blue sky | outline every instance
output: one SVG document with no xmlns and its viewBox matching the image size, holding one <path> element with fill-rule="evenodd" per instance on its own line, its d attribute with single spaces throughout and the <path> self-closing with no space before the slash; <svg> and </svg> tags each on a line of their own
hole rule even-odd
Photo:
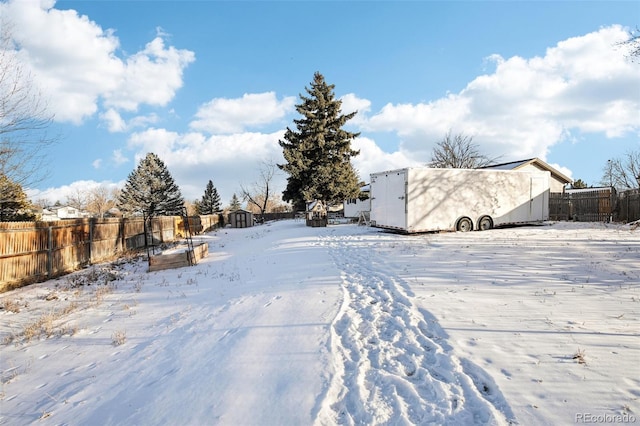
<svg viewBox="0 0 640 426">
<path fill-rule="evenodd" d="M 210 178 L 227 205 L 233 194 L 257 181 L 262 161 L 282 161 L 278 140 L 297 117 L 294 106 L 318 70 L 333 85 L 345 112 L 359 110 L 348 129 L 362 133 L 353 146 L 362 152 L 353 162 L 366 182 L 370 173 L 427 163 L 434 145 L 449 131 L 471 136 L 481 152 L 506 162 L 538 156 L 571 177 L 598 186 L 606 160 L 640 148 L 640 63 L 632 63 L 614 45 L 640 24 L 640 3 L 632 1 L 468 1 L 354 2 L 312 1 L 80 1 L 21 0 L 0 3 L 3 17 L 14 22 L 13 36 L 21 50 L 17 53 L 48 100 L 56 120 L 51 129 L 62 136 L 50 151 L 51 177 L 28 191 L 35 198 L 64 201 L 67 195 L 98 186 L 121 186 L 146 152 L 154 152 L 162 158 L 188 201 L 200 198 Z M 284 189 L 284 176 L 278 177 L 279 190 Z"/>
</svg>

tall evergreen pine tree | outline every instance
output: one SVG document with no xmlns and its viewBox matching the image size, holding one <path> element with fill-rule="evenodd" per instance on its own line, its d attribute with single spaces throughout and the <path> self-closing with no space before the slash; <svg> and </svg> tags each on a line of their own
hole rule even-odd
<svg viewBox="0 0 640 426">
<path fill-rule="evenodd" d="M 153 153 L 148 153 L 135 170 L 130 174 L 118 200 L 118 208 L 124 213 L 143 212 L 148 216 L 164 216 L 181 215 L 184 207 L 184 200 L 178 187 L 165 165 L 159 157 Z"/>
<path fill-rule="evenodd" d="M 198 214 L 203 215 L 209 215 L 214 214 L 221 211 L 220 204 L 220 198 L 216 188 L 210 179 L 207 185 L 203 196 L 201 201 L 197 205 Z"/>
<path fill-rule="evenodd" d="M 316 72 L 310 88 L 304 87 L 309 96 L 300 95 L 301 103 L 295 106 L 302 119 L 293 119 L 297 130 L 286 129 L 284 140 L 279 141 L 286 163 L 277 165 L 282 170 L 288 173 L 287 186 L 283 194 L 283 201 L 291 201 L 296 209 L 303 210 L 307 201 L 320 200 L 329 204 L 339 203 L 345 199 L 358 197 L 360 192 L 358 176 L 351 163 L 351 158 L 360 153 L 351 148 L 351 141 L 360 134 L 345 131 L 341 127 L 357 113 L 341 114 L 341 101 L 335 98 L 333 90 L 335 86 L 326 83 L 322 74 Z"/>
<path fill-rule="evenodd" d="M 236 194 L 234 193 L 231 200 L 230 207 L 229 207 L 231 211 L 241 210 L 241 204 Z"/>
</svg>

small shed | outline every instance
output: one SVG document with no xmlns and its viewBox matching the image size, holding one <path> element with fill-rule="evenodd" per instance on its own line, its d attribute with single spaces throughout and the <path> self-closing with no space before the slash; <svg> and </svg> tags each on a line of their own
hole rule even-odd
<svg viewBox="0 0 640 426">
<path fill-rule="evenodd" d="M 565 185 L 571 183 L 572 179 L 568 177 L 556 169 L 537 157 L 524 160 L 510 162 L 482 167 L 481 168 L 487 169 L 510 170 L 517 170 L 548 171 L 551 173 L 550 186 L 550 193 L 563 193 L 564 191 Z"/>
<path fill-rule="evenodd" d="M 313 227 L 326 227 L 328 222 L 328 215 L 326 205 L 321 201 L 315 200 L 307 203 L 306 216 L 306 225 Z"/>
<path fill-rule="evenodd" d="M 254 222 L 253 213 L 245 210 L 236 210 L 228 213 L 228 222 L 232 228 L 244 228 L 253 226 Z"/>
</svg>

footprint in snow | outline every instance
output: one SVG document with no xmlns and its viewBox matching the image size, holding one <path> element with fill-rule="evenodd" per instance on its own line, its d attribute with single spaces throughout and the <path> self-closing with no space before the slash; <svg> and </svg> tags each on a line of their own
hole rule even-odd
<svg viewBox="0 0 640 426">
<path fill-rule="evenodd" d="M 227 337 L 234 334 L 239 330 L 236 329 L 228 329 L 230 330 L 226 330 L 223 334 L 218 340 L 219 341 L 221 341 Z"/>
<path fill-rule="evenodd" d="M 274 297 L 263 306 L 266 307 L 270 306 L 273 302 L 273 301 L 281 299 L 281 296 L 276 296 Z"/>
</svg>

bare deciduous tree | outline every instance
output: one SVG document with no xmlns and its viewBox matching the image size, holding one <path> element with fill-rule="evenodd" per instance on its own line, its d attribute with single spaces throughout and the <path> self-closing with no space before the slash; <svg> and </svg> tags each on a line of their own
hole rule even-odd
<svg viewBox="0 0 640 426">
<path fill-rule="evenodd" d="M 487 166 L 495 163 L 497 159 L 491 159 L 480 153 L 477 144 L 472 143 L 473 137 L 462 134 L 458 134 L 452 137 L 450 130 L 445 136 L 443 140 L 437 143 L 433 150 L 431 160 L 428 166 L 436 168 L 475 168 Z"/>
<path fill-rule="evenodd" d="M 0 17 L 0 174 L 23 187 L 27 187 L 43 180 L 47 175 L 46 148 L 56 141 L 47 134 L 47 130 L 52 122 L 54 116 L 48 112 L 46 103 L 41 93 L 37 88 L 32 77 L 20 62 L 17 53 L 16 48 L 11 32 L 12 25 Z"/>
<path fill-rule="evenodd" d="M 275 192 L 273 186 L 273 181 L 278 169 L 277 165 L 271 161 L 266 161 L 262 163 L 260 170 L 260 176 L 258 180 L 252 184 L 250 188 L 241 185 L 241 198 L 248 203 L 248 205 L 256 207 L 258 210 L 259 215 L 264 215 L 272 205 L 276 204 L 276 200 L 274 200 Z"/>
<path fill-rule="evenodd" d="M 81 211 L 86 210 L 88 203 L 89 196 L 89 192 L 87 191 L 76 188 L 73 193 L 72 193 L 66 197 L 66 204 L 76 209 Z"/>
<path fill-rule="evenodd" d="M 184 206 L 185 206 L 187 213 L 188 216 L 195 216 L 199 215 L 197 207 L 198 200 L 193 201 L 185 200 Z"/>
<path fill-rule="evenodd" d="M 635 28 L 637 30 L 629 32 L 629 38 L 626 40 L 615 44 L 627 50 L 626 56 L 632 61 L 640 61 L 640 29 Z"/>
<path fill-rule="evenodd" d="M 604 186 L 611 186 L 622 190 L 636 188 L 640 188 L 640 151 L 629 151 L 621 158 L 616 158 L 608 160 L 604 168 L 603 176 L 600 183 Z"/>
<path fill-rule="evenodd" d="M 87 210 L 98 217 L 103 218 L 105 213 L 116 206 L 116 204 L 120 191 L 118 188 L 109 188 L 103 185 L 100 185 L 89 192 L 88 197 Z"/>
<path fill-rule="evenodd" d="M 34 201 L 33 202 L 34 206 L 44 209 L 48 207 L 51 204 L 50 201 L 44 198 L 39 198 Z"/>
</svg>

